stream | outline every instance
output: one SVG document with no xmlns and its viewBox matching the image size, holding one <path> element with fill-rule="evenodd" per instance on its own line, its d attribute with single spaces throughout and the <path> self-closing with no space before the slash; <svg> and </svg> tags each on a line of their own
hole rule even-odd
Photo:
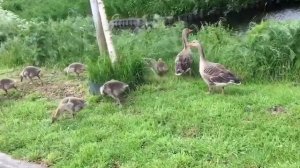
<svg viewBox="0 0 300 168">
<path fill-rule="evenodd" d="M 250 11 L 244 11 L 243 14 L 234 13 L 229 15 L 226 19 L 226 23 L 235 30 L 242 32 L 244 32 L 248 30 L 249 29 L 249 25 L 251 22 L 258 23 L 265 20 L 287 21 L 292 20 L 299 20 L 300 22 L 300 5 L 296 5 L 298 6 L 294 6 L 282 7 L 274 10 L 261 12 L 257 12 L 249 10 Z"/>
</svg>

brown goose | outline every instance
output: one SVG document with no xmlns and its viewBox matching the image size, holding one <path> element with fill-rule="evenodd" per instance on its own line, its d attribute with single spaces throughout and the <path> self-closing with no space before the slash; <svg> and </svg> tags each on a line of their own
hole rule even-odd
<svg viewBox="0 0 300 168">
<path fill-rule="evenodd" d="M 64 69 L 64 70 L 67 74 L 71 72 L 73 72 L 77 74 L 78 77 L 79 75 L 79 74 L 84 72 L 86 68 L 84 64 L 76 62 L 69 65 L 69 66 Z"/>
<path fill-rule="evenodd" d="M 17 88 L 15 84 L 15 81 L 10 79 L 1 79 L 0 82 L 0 89 L 4 90 L 6 95 L 8 93 L 8 89 L 9 89 L 13 88 L 17 90 Z"/>
<path fill-rule="evenodd" d="M 183 28 L 182 34 L 183 50 L 176 56 L 175 63 L 175 75 L 179 76 L 188 72 L 191 76 L 191 66 L 193 62 L 191 49 L 190 48 L 188 44 L 188 36 L 192 31 L 191 29 L 185 28 L 184 30 Z"/>
<path fill-rule="evenodd" d="M 241 84 L 240 80 L 231 72 L 222 65 L 218 63 L 214 63 L 209 61 L 205 58 L 205 54 L 202 46 L 200 42 L 196 40 L 193 40 L 189 45 L 194 48 L 197 48 L 200 56 L 199 69 L 200 74 L 203 79 L 208 86 L 209 90 L 209 94 L 211 92 L 211 88 L 213 87 L 222 88 L 222 92 L 224 95 L 224 87 L 229 85 L 236 84 L 238 85 Z"/>
<path fill-rule="evenodd" d="M 42 86 L 43 85 L 43 81 L 41 80 L 40 75 L 41 69 L 37 67 L 31 66 L 27 66 L 27 68 L 26 66 L 20 74 L 21 83 L 23 80 L 23 78 L 29 78 L 31 82 L 33 82 L 32 78 L 34 77 L 38 77 L 38 78 L 41 82 Z"/>
<path fill-rule="evenodd" d="M 108 81 L 105 83 L 100 87 L 100 91 L 101 95 L 107 95 L 111 97 L 115 100 L 116 100 L 119 105 L 122 106 L 121 101 L 121 96 L 124 92 L 129 86 L 129 85 L 123 82 L 117 80 L 111 79 L 113 80 Z"/>
</svg>

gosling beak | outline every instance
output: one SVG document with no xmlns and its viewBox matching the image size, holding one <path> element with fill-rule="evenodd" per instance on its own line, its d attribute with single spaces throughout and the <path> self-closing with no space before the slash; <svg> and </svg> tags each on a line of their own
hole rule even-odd
<svg viewBox="0 0 300 168">
<path fill-rule="evenodd" d="M 192 29 L 188 29 L 188 33 L 192 33 L 194 31 Z"/>
</svg>

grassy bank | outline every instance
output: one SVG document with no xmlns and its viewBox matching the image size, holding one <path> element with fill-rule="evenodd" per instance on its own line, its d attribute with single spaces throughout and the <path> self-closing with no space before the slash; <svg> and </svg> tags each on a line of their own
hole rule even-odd
<svg viewBox="0 0 300 168">
<path fill-rule="evenodd" d="M 120 109 L 108 98 L 91 97 L 86 92 L 86 83 L 71 77 L 67 78 L 61 74 L 58 70 L 44 69 L 43 80 L 46 82 L 44 86 L 31 87 L 27 82 L 20 84 L 21 93 L 12 91 L 8 97 L 3 96 L 1 91 L 0 120 L 0 151 L 11 154 L 15 157 L 37 162 L 43 162 L 54 167 L 167 167 L 286 167 L 296 167 L 300 164 L 299 141 L 299 113 L 300 107 L 298 102 L 300 85 L 287 82 L 268 84 L 245 84 L 240 86 L 227 88 L 225 91 L 226 95 L 216 94 L 206 95 L 207 88 L 200 78 L 187 78 L 165 77 L 163 81 L 141 86 L 134 92 L 130 94 L 124 108 Z M 53 125 L 50 124 L 50 114 L 55 109 L 59 98 L 68 92 L 86 97 L 89 102 L 88 107 L 82 111 L 73 119 L 64 118 Z M 284 108 L 283 112 L 270 111 L 276 104 Z M 17 77 L 18 71 L 0 76 Z"/>
</svg>

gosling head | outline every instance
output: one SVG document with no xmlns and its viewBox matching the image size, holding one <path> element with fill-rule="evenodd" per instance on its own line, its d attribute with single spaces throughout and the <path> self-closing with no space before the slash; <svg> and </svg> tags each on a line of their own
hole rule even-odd
<svg viewBox="0 0 300 168">
<path fill-rule="evenodd" d="M 191 47 L 196 47 L 194 48 L 201 46 L 200 42 L 198 40 L 195 40 L 191 41 L 188 45 Z"/>
<path fill-rule="evenodd" d="M 103 84 L 100 88 L 100 94 L 103 95 L 104 95 L 104 86 Z"/>
<path fill-rule="evenodd" d="M 64 72 L 68 73 L 69 69 L 69 67 L 66 67 L 64 70 Z"/>
</svg>

